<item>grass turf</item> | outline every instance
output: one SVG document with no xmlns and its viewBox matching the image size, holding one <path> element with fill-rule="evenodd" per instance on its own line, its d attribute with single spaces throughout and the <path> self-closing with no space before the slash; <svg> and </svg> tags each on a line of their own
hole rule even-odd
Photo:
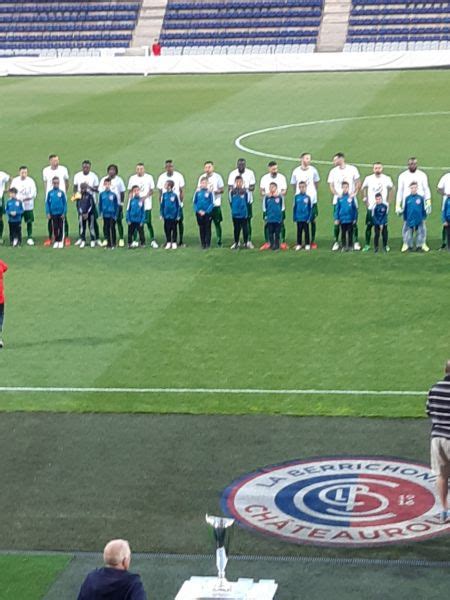
<svg viewBox="0 0 450 600">
<path fill-rule="evenodd" d="M 55 579 L 70 563 L 71 557 L 67 555 L 52 556 L 10 555 L 0 555 L 0 600 L 37 600 L 43 597 L 53 583 Z"/>
<path fill-rule="evenodd" d="M 8 459 L 0 464 L 0 479 L 3 483 L 3 514 L 0 524 L 1 549 L 29 550 L 99 551 L 107 540 L 117 536 L 129 539 L 135 551 L 203 554 L 211 551 L 211 543 L 203 514 L 220 512 L 219 501 L 223 490 L 235 479 L 260 467 L 312 456 L 381 455 L 402 457 L 413 461 L 426 462 L 429 456 L 428 423 L 418 419 L 304 418 L 258 415 L 230 416 L 55 414 L 14 414 L 4 414 L 0 422 L 0 450 Z M 450 537 L 446 535 L 414 543 L 368 548 L 320 548 L 286 543 L 236 527 L 232 547 L 234 554 L 283 555 L 404 559 L 448 560 Z"/>
<path fill-rule="evenodd" d="M 285 600 L 297 600 L 301 597 L 322 598 L 332 597 L 341 600 L 358 600 L 362 597 L 371 600 L 394 597 L 400 599 L 414 596 L 432 600 L 441 598 L 448 588 L 449 578 L 448 570 L 441 568 L 430 568 L 389 566 L 373 566 L 370 570 L 360 565 L 301 562 L 283 562 L 261 559 L 254 561 L 235 560 L 231 557 L 227 567 L 227 577 L 233 581 L 240 577 L 250 577 L 256 580 L 272 578 L 280 584 L 276 597 Z M 138 557 L 133 560 L 132 571 L 140 573 L 149 597 L 161 600 L 173 600 L 184 580 L 194 576 L 215 576 L 214 558 L 193 558 L 188 560 L 180 558 Z M 43 600 L 59 600 L 63 598 L 75 598 L 86 573 L 102 564 L 100 557 L 76 556 L 48 593 Z"/>
<path fill-rule="evenodd" d="M 189 203 L 185 210 L 188 248 L 169 254 L 162 251 L 135 252 L 69 249 L 59 253 L 43 248 L 1 249 L 1 257 L 11 265 L 7 278 L 6 351 L 1 355 L 0 380 L 6 386 L 180 387 L 313 388 L 426 390 L 439 373 L 449 348 L 442 322 L 448 294 L 448 255 L 404 256 L 394 251 L 388 256 L 361 255 L 337 256 L 330 254 L 331 214 L 325 180 L 329 166 L 319 165 L 321 176 L 318 251 L 309 257 L 290 253 L 273 255 L 216 250 L 201 253 Z M 445 166 L 448 155 L 443 131 L 448 124 L 448 114 L 429 114 L 446 110 L 450 76 L 447 70 L 411 72 L 258 75 L 207 77 L 2 79 L 0 94 L 4 115 L 1 132 L 5 140 L 12 130 L 23 143 L 10 145 L 0 168 L 12 173 L 25 161 L 38 181 L 48 153 L 57 151 L 72 174 L 87 156 L 101 176 L 108 162 L 117 162 L 125 179 L 141 159 L 155 176 L 170 155 L 187 178 L 188 199 L 205 158 L 213 158 L 225 177 L 239 155 L 232 143 L 239 133 L 285 123 L 370 115 L 424 112 L 422 117 L 328 123 L 264 134 L 247 141 L 255 148 L 293 156 L 308 148 L 317 159 L 327 159 L 338 150 L 346 150 L 350 162 L 378 160 L 401 165 L 410 154 L 417 154 L 422 165 Z M 384 398 L 373 397 L 163 396 L 56 395 L 16 393 L 0 395 L 0 410 L 124 411 L 317 414 L 423 416 L 422 397 Z M 440 244 L 439 201 L 434 193 L 435 209 L 428 226 L 433 247 Z M 45 234 L 41 183 L 35 231 L 40 242 Z M 391 215 L 391 247 L 399 249 L 400 220 Z M 266 158 L 248 155 L 249 166 L 260 176 L 265 170 Z M 261 241 L 262 226 L 259 201 L 255 204 L 254 241 Z M 231 229 L 228 209 L 224 206 L 226 243 L 230 241 Z M 288 175 L 295 162 L 280 161 L 280 170 Z M 429 171 L 433 189 L 442 171 Z M 294 237 L 289 208 L 287 225 L 290 241 Z M 157 233 L 161 242 L 162 229 L 155 214 Z M 75 229 L 74 213 L 70 206 L 72 235 Z M 385 170 L 395 177 L 400 168 Z M 361 210 L 360 227 L 362 238 L 364 214 Z"/>
</svg>

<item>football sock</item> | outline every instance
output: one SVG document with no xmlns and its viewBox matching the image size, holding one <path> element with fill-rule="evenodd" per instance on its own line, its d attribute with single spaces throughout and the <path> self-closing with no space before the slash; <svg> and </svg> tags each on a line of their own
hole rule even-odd
<svg viewBox="0 0 450 600">
<path fill-rule="evenodd" d="M 0 218 L 0 238 L 2 238 L 4 230 L 4 222 L 2 218 Z"/>
<path fill-rule="evenodd" d="M 48 219 L 48 238 L 51 239 L 53 234 L 53 230 L 52 223 L 51 219 Z"/>
<path fill-rule="evenodd" d="M 27 225 L 27 237 L 30 238 L 32 237 L 32 231 L 33 227 L 31 222 L 28 222 Z"/>
<path fill-rule="evenodd" d="M 334 237 L 336 242 L 338 242 L 339 238 L 340 226 L 338 225 L 334 225 Z"/>
<path fill-rule="evenodd" d="M 184 224 L 183 220 L 179 220 L 181 221 L 178 221 L 179 240 L 179 242 L 180 246 L 181 245 L 183 244 L 184 228 Z"/>
<path fill-rule="evenodd" d="M 214 222 L 217 239 L 217 243 L 220 244 L 221 244 L 222 240 L 222 230 L 221 223 L 219 222 Z"/>
<path fill-rule="evenodd" d="M 251 220 L 249 217 L 248 222 L 248 241 L 251 241 L 252 237 L 252 227 Z"/>
<path fill-rule="evenodd" d="M 366 245 L 370 245 L 371 238 L 371 234 L 372 226 L 368 225 L 366 226 L 365 235 L 365 241 Z"/>
<path fill-rule="evenodd" d="M 311 243 L 313 243 L 315 242 L 316 230 L 316 223 L 317 222 L 313 221 L 311 223 Z"/>
<path fill-rule="evenodd" d="M 119 239 L 124 239 L 124 234 L 123 223 L 122 219 L 118 219 L 117 222 L 117 227 L 119 235 Z"/>
</svg>

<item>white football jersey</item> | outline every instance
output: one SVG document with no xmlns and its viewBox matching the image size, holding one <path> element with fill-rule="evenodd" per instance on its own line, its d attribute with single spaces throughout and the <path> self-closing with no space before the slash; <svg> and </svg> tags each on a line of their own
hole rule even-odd
<svg viewBox="0 0 450 600">
<path fill-rule="evenodd" d="M 383 173 L 377 176 L 375 173 L 365 177 L 362 185 L 362 189 L 367 189 L 366 195 L 368 202 L 367 206 L 369 210 L 373 209 L 376 203 L 375 200 L 375 196 L 377 193 L 381 193 L 383 203 L 388 204 L 388 196 L 389 192 L 393 187 L 393 183 L 391 178 Z"/>
<path fill-rule="evenodd" d="M 124 193 L 126 190 L 125 185 L 122 178 L 118 175 L 111 179 L 111 191 L 115 193 L 117 197 L 119 205 L 123 207 L 123 202 L 121 198 L 121 193 Z M 100 180 L 99 187 L 99 193 L 103 192 L 105 188 L 104 185 L 104 180 L 110 176 L 105 176 Z"/>
<path fill-rule="evenodd" d="M 153 177 L 149 173 L 145 173 L 141 176 L 135 174 L 129 177 L 127 188 L 129 190 L 131 190 L 133 186 L 137 185 L 139 188 L 139 196 L 144 199 L 144 206 L 145 210 L 152 210 L 152 193 L 155 188 L 154 181 Z"/>
<path fill-rule="evenodd" d="M 266 173 L 260 180 L 260 189 L 264 189 L 264 194 L 267 195 L 270 193 L 270 183 L 277 183 L 277 190 L 278 194 L 282 194 L 282 192 L 286 193 L 287 189 L 287 181 L 284 175 L 277 173 L 274 178 L 270 173 Z"/>
<path fill-rule="evenodd" d="M 10 175 L 5 172 L 1 171 L 0 172 L 0 201 L 3 196 L 5 189 L 6 185 L 10 179 Z"/>
<path fill-rule="evenodd" d="M 12 180 L 10 188 L 11 187 L 17 188 L 17 198 L 23 202 L 23 207 L 25 211 L 34 210 L 34 201 L 37 195 L 37 189 L 35 181 L 32 178 L 28 176 L 23 180 L 19 175 Z"/>
<path fill-rule="evenodd" d="M 169 180 L 173 181 L 174 183 L 173 191 L 180 197 L 180 190 L 185 187 L 185 181 L 183 176 L 179 171 L 174 171 L 170 177 L 165 171 L 158 176 L 157 184 L 157 188 L 163 193 L 166 191 L 165 186 L 166 182 Z"/>
<path fill-rule="evenodd" d="M 207 177 L 208 181 L 208 190 L 214 193 L 214 206 L 221 206 L 221 194 L 217 191 L 224 188 L 224 183 L 222 177 L 218 173 L 214 172 L 209 176 L 205 172 L 199 177 L 197 187 L 200 188 L 200 181 L 203 177 Z"/>
<path fill-rule="evenodd" d="M 342 183 L 346 181 L 349 185 L 349 194 L 351 195 L 355 193 L 356 189 L 356 183 L 360 178 L 359 172 L 356 166 L 347 163 L 344 167 L 335 167 L 330 170 L 327 181 L 328 183 L 333 185 L 337 193 L 333 197 L 333 205 L 335 205 L 339 196 L 342 194 Z"/>
<path fill-rule="evenodd" d="M 235 186 L 235 179 L 239 174 L 242 178 L 244 183 L 244 189 L 248 192 L 248 197 L 249 203 L 253 203 L 253 193 L 249 190 L 250 186 L 255 186 L 256 182 L 255 175 L 253 171 L 247 168 L 241 174 L 237 168 L 229 173 L 227 184 L 233 187 Z"/>
<path fill-rule="evenodd" d="M 405 198 L 411 193 L 410 188 L 411 183 L 416 182 L 418 185 L 418 194 L 424 197 L 425 201 L 429 201 L 431 198 L 431 192 L 429 186 L 427 174 L 418 169 L 414 172 L 407 170 L 401 173 L 398 178 L 398 183 L 396 199 L 396 212 L 402 212 Z"/>
<path fill-rule="evenodd" d="M 443 175 L 439 181 L 437 186 L 438 188 L 443 190 L 445 196 L 450 196 L 450 173 L 446 173 L 448 174 Z"/>
<path fill-rule="evenodd" d="M 313 204 L 317 203 L 317 190 L 316 185 L 320 180 L 320 178 L 317 170 L 314 166 L 310 165 L 305 169 L 299 166 L 293 170 L 290 183 L 295 186 L 295 195 L 299 192 L 298 184 L 303 181 L 307 184 L 306 191 L 307 195 L 311 198 L 311 203 Z"/>
<path fill-rule="evenodd" d="M 55 176 L 59 178 L 59 189 L 67 193 L 69 177 L 68 169 L 64 166 L 60 165 L 55 169 L 52 169 L 50 165 L 43 169 L 42 175 L 45 187 L 45 195 L 47 196 L 48 192 L 53 188 L 52 180 Z"/>
<path fill-rule="evenodd" d="M 75 174 L 73 184 L 77 187 L 77 191 L 80 192 L 80 187 L 82 183 L 86 183 L 90 188 L 98 188 L 99 184 L 99 180 L 97 174 L 91 170 L 88 174 L 84 174 L 83 171 L 80 171 Z M 94 192 L 94 196 L 96 195 Z"/>
</svg>

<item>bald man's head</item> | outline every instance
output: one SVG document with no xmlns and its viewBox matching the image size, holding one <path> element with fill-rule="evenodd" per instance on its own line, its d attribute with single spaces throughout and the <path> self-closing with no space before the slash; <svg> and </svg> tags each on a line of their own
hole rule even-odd
<svg viewBox="0 0 450 600">
<path fill-rule="evenodd" d="M 131 550 L 128 541 L 120 539 L 116 539 L 107 543 L 104 549 L 103 555 L 105 566 L 123 570 L 128 570 L 131 560 Z"/>
<path fill-rule="evenodd" d="M 447 360 L 445 367 L 445 373 L 446 375 L 450 375 L 450 360 Z"/>
</svg>

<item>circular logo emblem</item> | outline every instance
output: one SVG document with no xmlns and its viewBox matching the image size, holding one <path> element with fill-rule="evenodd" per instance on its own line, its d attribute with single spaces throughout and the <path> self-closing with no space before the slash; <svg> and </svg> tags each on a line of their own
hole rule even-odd
<svg viewBox="0 0 450 600">
<path fill-rule="evenodd" d="M 364 546 L 416 541 L 450 530 L 450 524 L 440 524 L 439 508 L 434 495 L 435 477 L 427 466 L 396 459 L 381 457 L 321 458 L 295 461 L 276 466 L 265 467 L 234 482 L 224 492 L 222 498 L 222 509 L 245 527 L 293 543 L 332 546 Z"/>
</svg>

